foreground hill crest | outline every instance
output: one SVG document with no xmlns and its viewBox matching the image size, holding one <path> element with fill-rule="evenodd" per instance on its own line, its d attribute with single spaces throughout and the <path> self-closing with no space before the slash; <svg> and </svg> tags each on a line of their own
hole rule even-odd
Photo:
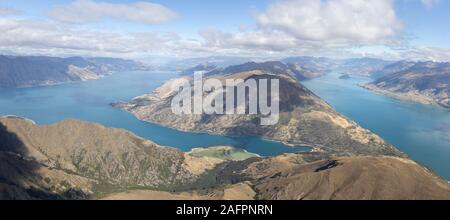
<svg viewBox="0 0 450 220">
<path fill-rule="evenodd" d="M 204 199 L 450 199 L 450 184 L 409 159 L 387 156 L 361 156 L 341 157 L 325 153 L 287 154 L 275 157 L 262 158 L 247 155 L 239 160 L 228 160 L 201 156 L 204 152 L 231 150 L 226 147 L 217 147 L 210 150 L 199 149 L 189 153 L 184 153 L 174 148 L 160 146 L 124 130 L 107 128 L 97 124 L 70 119 L 51 125 L 36 125 L 27 120 L 15 118 L 0 118 L 0 199 Z"/>
</svg>

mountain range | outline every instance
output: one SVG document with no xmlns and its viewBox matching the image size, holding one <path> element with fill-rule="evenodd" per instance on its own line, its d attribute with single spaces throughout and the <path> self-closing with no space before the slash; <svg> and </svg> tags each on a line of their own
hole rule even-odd
<svg viewBox="0 0 450 220">
<path fill-rule="evenodd" d="M 206 76 L 224 81 L 228 79 L 278 79 L 280 84 L 280 117 L 278 125 L 260 126 L 262 115 L 176 115 L 171 111 L 170 101 L 177 93 L 169 89 L 180 79 L 171 79 L 155 90 L 126 102 L 112 103 L 116 107 L 121 108 L 135 115 L 138 119 L 185 131 L 210 133 L 233 136 L 259 136 L 291 145 L 312 147 L 310 152 L 287 154 L 271 157 L 263 157 L 227 146 L 194 149 L 190 152 L 183 152 L 175 148 L 161 146 L 150 140 L 143 139 L 124 129 L 108 128 L 98 124 L 69 119 L 50 125 L 38 125 L 27 119 L 16 117 L 0 117 L 0 199 L 7 199 L 315 199 L 450 199 L 450 184 L 426 168 L 412 160 L 377 135 L 337 112 L 328 104 L 302 85 L 301 81 L 318 76 L 308 75 L 304 70 L 325 74 L 332 62 L 319 66 L 321 58 L 305 67 L 300 66 L 306 57 L 289 63 L 274 61 L 260 63 L 252 62 L 225 67 L 215 66 L 199 66 L 182 77 L 191 80 L 190 76 L 196 71 L 205 72 Z M 408 88 L 425 89 L 431 87 L 448 89 L 448 64 L 431 62 L 409 62 L 389 63 L 380 69 L 381 63 L 368 61 L 363 66 L 379 66 L 368 72 L 381 76 L 373 84 L 377 86 L 396 86 L 409 83 Z M 78 70 L 68 75 L 76 78 L 65 78 L 53 68 L 44 78 L 62 76 L 60 83 L 87 80 L 92 71 L 122 71 L 141 66 L 131 61 L 102 58 L 57 58 L 27 57 L 26 62 L 35 65 L 45 61 L 52 63 L 48 68 L 53 67 L 64 72 L 73 64 Z M 40 85 L 20 78 L 7 84 L 14 87 Z M 348 74 L 367 74 L 369 67 L 360 72 Z M 23 70 L 14 66 L 24 72 L 29 72 L 31 65 Z M 48 72 L 43 67 L 40 73 Z"/>
<path fill-rule="evenodd" d="M 450 63 L 424 62 L 407 62 L 403 61 L 387 66 L 377 73 L 377 74 L 382 76 L 369 84 L 364 85 L 366 88 L 401 99 L 410 100 L 426 104 L 437 104 L 450 109 Z"/>
<path fill-rule="evenodd" d="M 309 79 L 316 78 L 335 71 L 341 71 L 353 75 L 368 76 L 372 77 L 375 73 L 380 71 L 388 65 L 389 65 L 395 62 L 376 58 L 361 58 L 337 59 L 322 57 L 298 56 L 300 57 L 289 57 L 281 59 L 278 61 L 263 61 L 255 59 L 248 59 L 251 61 L 248 61 L 226 66 L 222 65 L 215 65 L 206 61 L 210 60 L 206 57 L 205 60 L 198 59 L 197 61 L 201 63 L 206 63 L 187 68 L 181 72 L 181 75 L 188 75 L 187 73 L 193 74 L 193 70 L 209 72 L 211 71 L 218 72 L 230 72 L 225 70 L 227 68 L 239 66 L 244 66 L 251 67 L 260 66 L 264 64 L 271 65 L 271 63 L 278 62 L 277 66 L 288 66 L 293 71 L 297 71 L 302 73 L 304 79 Z"/>
<path fill-rule="evenodd" d="M 304 57 L 291 57 L 283 59 L 280 61 L 269 61 L 260 63 L 252 62 L 225 67 L 220 67 L 208 65 L 204 66 L 200 65 L 183 72 L 182 76 L 192 76 L 195 70 L 204 72 L 206 76 L 217 75 L 223 75 L 246 71 L 258 70 L 267 71 L 278 74 L 281 72 L 288 72 L 299 80 L 307 80 L 323 76 L 332 72 L 341 72 L 341 75 L 348 76 L 354 75 L 372 78 L 372 82 L 362 86 L 363 87 L 386 95 L 405 100 L 409 100 L 427 104 L 436 104 L 446 107 L 450 106 L 449 92 L 450 88 L 449 81 L 450 81 L 449 70 L 450 63 L 446 63 L 429 61 L 410 61 L 406 60 L 396 61 L 391 61 L 380 59 L 370 58 L 335 59 L 320 57 Z"/>
<path fill-rule="evenodd" d="M 83 81 L 97 79 L 109 75 L 113 72 L 117 71 L 132 70 L 141 70 L 146 68 L 143 64 L 133 61 L 114 58 L 93 58 L 73 57 L 63 58 L 39 56 L 0 56 L 0 88 L 30 87 Z"/>
</svg>

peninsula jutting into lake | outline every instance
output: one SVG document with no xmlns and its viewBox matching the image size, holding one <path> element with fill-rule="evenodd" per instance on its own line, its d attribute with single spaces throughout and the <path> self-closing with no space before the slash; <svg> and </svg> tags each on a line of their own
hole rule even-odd
<svg viewBox="0 0 450 220">
<path fill-rule="evenodd" d="M 450 35 L 447 22 L 437 22 L 435 16 L 449 20 L 450 3 L 442 1 L 413 1 L 277 0 L 249 2 L 202 1 L 202 5 L 173 1 L 130 1 L 90 0 L 44 1 L 41 7 L 32 8 L 22 0 L 0 2 L 0 166 L 0 200 L 346 200 L 450 200 L 450 48 L 446 41 Z M 213 216 L 217 208 L 184 205 L 180 211 L 182 216 Z M 429 29 L 422 28 L 418 23 L 428 24 Z M 231 205 L 227 210 L 240 210 Z"/>
</svg>

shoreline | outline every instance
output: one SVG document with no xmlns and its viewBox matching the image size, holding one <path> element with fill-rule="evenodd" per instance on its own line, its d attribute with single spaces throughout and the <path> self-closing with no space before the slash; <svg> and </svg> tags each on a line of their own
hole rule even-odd
<svg viewBox="0 0 450 220">
<path fill-rule="evenodd" d="M 26 89 L 37 88 L 48 87 L 64 85 L 77 84 L 85 82 L 98 80 L 111 76 L 118 72 L 112 71 L 106 74 L 102 75 L 100 75 L 96 78 L 86 79 L 70 81 L 50 82 L 39 83 L 34 85 L 25 85 L 9 87 L 0 87 L 2 89 Z"/>
<path fill-rule="evenodd" d="M 202 134 L 232 138 L 242 138 L 246 137 L 253 138 L 258 138 L 264 141 L 273 142 L 278 143 L 290 148 L 309 148 L 305 151 L 300 151 L 297 153 L 312 152 L 320 152 L 325 150 L 320 146 L 306 146 L 309 144 L 303 143 L 291 143 L 281 140 L 277 140 L 264 136 L 242 136 L 236 135 L 236 136 L 210 132 L 206 131 L 192 131 L 180 129 L 176 128 L 176 127 L 164 125 L 157 122 L 152 121 L 139 118 L 138 116 L 124 107 L 119 104 L 129 104 L 126 102 L 122 102 L 121 101 L 117 102 L 110 103 L 111 107 L 121 110 L 132 115 L 133 117 L 142 122 L 149 123 L 162 127 L 175 130 L 181 132 L 196 134 Z M 212 146 L 205 146 L 208 147 L 215 147 L 214 145 Z M 220 146 L 219 144 L 215 146 Z"/>
<path fill-rule="evenodd" d="M 402 93 L 398 93 L 383 89 L 382 89 L 370 84 L 358 84 L 358 86 L 367 90 L 371 91 L 380 95 L 386 96 L 400 101 L 404 101 L 411 102 L 419 104 L 426 105 L 438 106 L 449 109 L 449 107 L 444 106 L 440 104 L 434 100 L 430 97 L 424 95 L 407 93 L 408 94 Z"/>
</svg>

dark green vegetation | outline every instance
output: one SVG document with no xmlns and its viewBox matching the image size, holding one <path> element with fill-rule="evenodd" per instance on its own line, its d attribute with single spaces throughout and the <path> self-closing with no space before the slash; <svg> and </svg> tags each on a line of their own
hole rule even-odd
<svg viewBox="0 0 450 220">
<path fill-rule="evenodd" d="M 248 152 L 242 149 L 230 147 L 222 146 L 217 147 L 201 148 L 196 148 L 192 149 L 189 153 L 189 155 L 196 157 L 205 157 L 216 158 L 224 160 L 237 160 L 235 161 L 244 160 L 254 157 L 258 157 L 258 155 L 251 153 Z"/>
</svg>

